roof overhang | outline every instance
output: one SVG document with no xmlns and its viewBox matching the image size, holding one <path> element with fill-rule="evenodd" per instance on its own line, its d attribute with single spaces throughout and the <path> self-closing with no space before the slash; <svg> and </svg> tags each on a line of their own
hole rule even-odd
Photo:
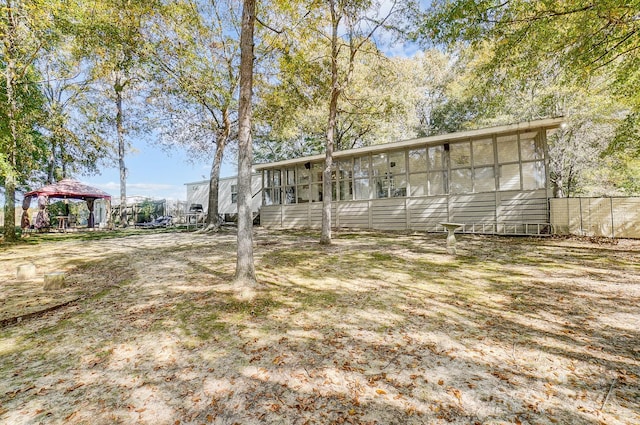
<svg viewBox="0 0 640 425">
<path fill-rule="evenodd" d="M 334 159 L 349 157 L 372 153 L 376 153 L 399 149 L 411 148 L 416 146 L 433 145 L 470 139 L 478 139 L 483 137 L 541 129 L 549 129 L 558 128 L 566 121 L 564 117 L 557 117 L 492 127 L 433 136 L 382 144 L 359 148 L 341 151 L 335 151 L 333 155 Z M 269 168 L 279 168 L 309 162 L 324 161 L 325 154 L 316 155 L 269 163 L 259 164 L 254 164 L 253 168 L 257 171 Z"/>
<path fill-rule="evenodd" d="M 35 197 L 43 195 L 50 198 L 71 199 L 111 199 L 111 195 L 99 189 L 95 188 L 73 179 L 64 179 L 56 183 L 51 184 L 29 192 L 25 193 L 25 198 L 30 197 Z"/>
</svg>

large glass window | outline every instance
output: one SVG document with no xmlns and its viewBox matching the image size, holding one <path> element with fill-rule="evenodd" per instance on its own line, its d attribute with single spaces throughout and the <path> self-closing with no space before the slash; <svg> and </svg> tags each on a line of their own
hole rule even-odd
<svg viewBox="0 0 640 425">
<path fill-rule="evenodd" d="M 428 193 L 430 196 L 446 194 L 448 190 L 447 183 L 447 170 L 446 153 L 448 152 L 449 144 L 446 151 L 445 145 L 438 145 L 436 146 L 432 146 L 427 149 L 428 169 L 429 169 L 428 178 Z"/>
<path fill-rule="evenodd" d="M 500 190 L 520 190 L 520 168 L 518 163 L 514 164 L 510 164 L 500 165 L 499 184 Z"/>
<path fill-rule="evenodd" d="M 494 166 L 488 167 L 474 167 L 474 180 L 475 192 L 480 192 L 495 191 L 495 179 Z"/>
<path fill-rule="evenodd" d="M 369 156 L 365 156 L 363 157 L 359 157 L 354 159 L 354 175 L 356 178 L 367 177 L 369 176 L 369 169 L 370 167 Z"/>
<path fill-rule="evenodd" d="M 365 156 L 363 157 L 358 157 L 354 159 L 354 167 L 353 171 L 354 177 L 354 198 L 360 200 L 370 198 L 370 156 Z"/>
<path fill-rule="evenodd" d="M 484 139 L 482 140 L 475 140 L 472 142 L 473 150 L 473 162 L 475 167 L 483 165 L 490 165 L 494 164 L 494 158 L 493 139 Z"/>
<path fill-rule="evenodd" d="M 407 187 L 406 164 L 406 155 L 405 151 L 397 151 L 389 154 L 389 181 L 390 197 L 404 197 L 407 195 L 406 191 Z"/>
<path fill-rule="evenodd" d="M 545 166 L 543 161 L 544 157 L 544 149 L 542 140 L 537 131 L 520 134 L 520 149 L 522 160 L 522 188 L 525 190 L 535 190 L 544 188 L 546 184 Z"/>
<path fill-rule="evenodd" d="M 276 169 L 271 170 L 263 170 L 263 179 L 265 187 L 263 193 L 263 199 L 264 205 L 276 205 L 281 203 L 281 177 L 280 170 Z"/>
<path fill-rule="evenodd" d="M 297 184 L 309 184 L 311 179 L 311 171 L 310 169 L 311 167 L 309 163 L 307 163 L 302 165 L 298 165 L 297 170 Z"/>
<path fill-rule="evenodd" d="M 322 182 L 323 180 L 323 169 L 324 163 L 322 162 L 317 162 L 319 163 L 315 163 L 311 164 L 312 180 L 312 182 Z"/>
<path fill-rule="evenodd" d="M 517 162 L 519 161 L 518 145 L 517 140 L 517 135 L 513 135 L 503 136 L 497 138 L 497 142 L 498 162 L 502 164 L 504 163 Z"/>
<path fill-rule="evenodd" d="M 288 168 L 283 170 L 284 182 L 284 204 L 291 204 L 296 203 L 296 189 L 295 185 L 296 181 L 295 176 L 295 168 Z"/>
<path fill-rule="evenodd" d="M 410 176 L 410 187 L 411 189 L 410 196 L 425 196 L 428 194 L 427 185 L 427 173 L 411 173 Z"/>
<path fill-rule="evenodd" d="M 539 137 L 537 137 L 538 132 L 531 132 L 527 133 L 520 134 L 520 147 L 521 157 L 522 161 L 538 160 L 543 159 L 544 155 L 542 142 L 541 142 Z"/>
<path fill-rule="evenodd" d="M 435 171 L 433 172 L 429 172 L 428 175 L 429 195 L 433 196 L 438 195 L 446 194 L 447 188 L 446 182 L 447 182 L 447 171 Z"/>
<path fill-rule="evenodd" d="M 369 199 L 370 195 L 369 178 L 365 178 L 363 179 L 355 179 L 354 184 L 355 193 L 354 194 L 355 199 L 360 200 Z"/>
<path fill-rule="evenodd" d="M 310 185 L 310 189 L 311 193 L 310 198 L 311 202 L 321 202 L 323 198 L 322 197 L 323 165 L 325 164 L 322 162 L 319 162 L 311 164 L 311 170 L 312 184 Z"/>
<path fill-rule="evenodd" d="M 310 192 L 311 168 L 310 163 L 305 163 L 307 164 L 298 165 L 296 169 L 297 195 L 297 203 L 306 203 L 310 201 Z"/>
<path fill-rule="evenodd" d="M 519 156 L 518 139 L 517 134 L 513 134 L 514 135 L 501 136 L 497 138 L 496 142 L 499 166 L 499 190 L 520 190 L 520 167 Z"/>
<path fill-rule="evenodd" d="M 495 163 L 493 139 L 472 140 L 472 145 L 474 172 L 473 174 L 474 184 L 474 192 L 478 192 L 495 191 L 495 172 L 494 163 Z"/>
<path fill-rule="evenodd" d="M 543 161 L 537 161 L 533 162 L 522 163 L 522 170 L 523 190 L 534 190 L 541 189 L 545 188 L 546 184 L 546 179 L 544 163 Z"/>
<path fill-rule="evenodd" d="M 471 167 L 471 146 L 470 142 L 463 142 L 459 143 L 451 144 L 449 148 L 451 169 L 449 188 L 450 193 L 454 194 L 469 193 L 473 191 Z"/>
<path fill-rule="evenodd" d="M 339 200 L 353 200 L 353 159 L 338 160 L 336 164 L 336 169 L 338 188 L 338 192 Z"/>
<path fill-rule="evenodd" d="M 409 150 L 409 173 L 422 172 L 427 172 L 427 152 L 425 147 L 420 149 Z"/>
<path fill-rule="evenodd" d="M 373 155 L 371 159 L 374 191 L 374 198 L 385 198 L 389 196 L 390 178 L 388 171 L 387 154 L 381 154 Z"/>
<path fill-rule="evenodd" d="M 451 169 L 451 178 L 449 187 L 450 193 L 455 194 L 469 193 L 472 192 L 471 168 L 462 168 L 458 169 Z"/>
<path fill-rule="evenodd" d="M 428 148 L 428 164 L 429 170 L 440 170 L 445 168 L 444 154 L 445 152 L 444 145 L 433 146 Z"/>
<path fill-rule="evenodd" d="M 450 144 L 450 154 L 451 168 L 471 167 L 471 159 L 470 142 L 463 142 L 461 143 Z"/>
</svg>

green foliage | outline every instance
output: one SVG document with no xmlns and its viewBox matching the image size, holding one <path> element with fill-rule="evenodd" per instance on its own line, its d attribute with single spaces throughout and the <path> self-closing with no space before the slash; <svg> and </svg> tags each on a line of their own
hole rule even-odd
<svg viewBox="0 0 640 425">
<path fill-rule="evenodd" d="M 72 215 L 76 217 L 76 222 L 78 222 L 81 216 L 88 217 L 88 210 L 85 202 L 72 202 L 62 200 L 55 202 L 48 205 L 47 210 L 49 216 L 49 220 L 52 226 L 58 226 L 58 216 L 68 216 Z"/>
<path fill-rule="evenodd" d="M 257 158 L 262 161 L 270 161 L 320 153 L 324 151 L 327 127 L 327 108 L 330 92 L 330 45 L 322 38 L 300 39 L 295 49 L 286 50 L 277 62 L 277 83 L 267 87 L 263 87 L 256 112 L 257 134 L 255 138 Z M 350 83 L 341 86 L 341 95 L 338 100 L 335 145 L 337 150 L 341 150 L 377 144 L 415 136 L 415 106 L 418 101 L 418 92 L 414 90 L 414 81 L 411 71 L 413 63 L 407 59 L 386 57 L 372 42 L 365 41 L 361 48 L 361 53 L 351 64 L 349 49 L 341 49 L 338 59 L 339 79 Z"/>
<path fill-rule="evenodd" d="M 554 62 L 564 71 L 564 78 L 573 81 L 584 82 L 603 73 L 611 75 L 611 94 L 622 97 L 636 108 L 640 107 L 637 88 L 640 77 L 640 58 L 637 53 L 640 46 L 640 40 L 636 35 L 640 27 L 637 17 L 638 3 L 624 0 L 611 0 L 594 2 L 589 0 L 577 0 L 569 2 L 558 0 L 532 2 L 525 0 L 519 0 L 504 2 L 496 0 L 475 1 L 471 0 L 435 0 L 420 26 L 419 36 L 451 44 L 461 41 L 477 48 L 488 40 L 492 46 L 491 67 L 505 69 L 513 75 L 531 75 L 531 67 L 537 63 Z"/>
<path fill-rule="evenodd" d="M 89 99 L 89 92 L 91 80 L 83 68 L 82 60 L 72 55 L 71 51 L 74 47 L 74 40 L 68 36 L 62 38 L 59 43 L 45 50 L 43 55 L 39 58 L 38 65 L 43 77 L 40 84 L 45 100 L 45 109 L 47 113 L 47 119 L 43 124 L 43 134 L 48 146 L 47 181 L 57 181 L 63 178 L 78 174 L 95 173 L 100 163 L 110 156 L 110 151 L 112 147 L 99 131 L 100 129 L 93 117 L 95 110 Z"/>
<path fill-rule="evenodd" d="M 33 67 L 28 67 L 21 79 L 13 82 L 14 90 L 14 99 L 18 112 L 15 122 L 18 138 L 13 142 L 10 129 L 9 107 L 0 108 L 0 171 L 0 184 L 4 185 L 5 177 L 12 174 L 19 185 L 24 185 L 44 163 L 46 156 L 46 149 L 40 129 L 46 118 L 44 107 L 45 100 L 37 84 L 40 76 Z M 0 104 L 5 105 L 10 101 L 7 97 L 6 81 L 4 78 L 0 83 Z M 5 71 L 5 64 L 0 62 L 0 70 Z"/>
<path fill-rule="evenodd" d="M 228 1 L 212 2 L 197 0 L 179 0 L 167 4 L 158 10 L 147 35 L 150 54 L 149 81 L 152 86 L 147 101 L 159 118 L 156 129 L 163 146 L 185 148 L 195 156 L 212 153 L 218 145 L 223 150 L 234 129 L 237 107 L 237 94 L 239 74 L 239 43 L 237 36 L 239 23 L 237 3 Z"/>
<path fill-rule="evenodd" d="M 519 9 L 520 2 L 509 2 L 499 6 L 492 2 L 479 3 L 476 9 L 468 9 L 468 2 L 436 3 L 425 28 L 431 28 L 433 37 L 450 43 L 455 61 L 451 78 L 446 83 L 442 94 L 446 100 L 433 108 L 431 125 L 423 132 L 448 132 L 525 121 L 552 116 L 566 116 L 567 126 L 550 138 L 550 177 L 556 196 L 629 194 L 633 184 L 626 178 L 633 174 L 633 169 L 622 171 L 633 163 L 634 149 L 614 153 L 615 147 L 637 145 L 637 133 L 617 128 L 636 104 L 632 97 L 623 95 L 623 86 L 616 86 L 619 76 L 618 62 L 592 68 L 582 64 L 577 67 L 571 48 L 577 48 L 575 44 L 568 44 L 562 52 L 553 49 L 557 34 L 550 35 L 549 42 L 545 41 L 549 32 L 581 31 L 574 21 L 592 12 L 558 9 L 552 13 L 545 9 L 557 6 L 556 2 L 541 2 Z M 626 142 L 621 143 L 620 134 L 627 134 Z M 555 28 L 567 21 L 567 28 Z"/>
<path fill-rule="evenodd" d="M 144 200 L 137 209 L 137 215 L 136 222 L 140 223 L 144 222 L 148 222 L 155 218 L 160 216 L 164 208 L 164 204 L 159 202 L 155 202 L 150 200 Z"/>
</svg>

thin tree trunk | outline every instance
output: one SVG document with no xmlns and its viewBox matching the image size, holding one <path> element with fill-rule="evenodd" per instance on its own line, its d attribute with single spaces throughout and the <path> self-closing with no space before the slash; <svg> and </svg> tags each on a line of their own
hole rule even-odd
<svg viewBox="0 0 640 425">
<path fill-rule="evenodd" d="M 206 231 L 214 231 L 218 230 L 220 226 L 219 211 L 219 186 L 221 165 L 224 155 L 224 151 L 230 134 L 231 128 L 228 111 L 223 110 L 223 126 L 222 130 L 218 132 L 215 151 L 210 176 L 208 210 L 206 225 Z"/>
<path fill-rule="evenodd" d="M 16 118 L 18 108 L 15 96 L 14 86 L 15 78 L 15 60 L 13 55 L 15 48 L 15 26 L 11 2 L 7 2 L 7 32 L 4 38 L 5 69 L 7 105 L 8 103 L 7 117 L 9 122 L 10 138 L 10 145 L 7 154 L 7 162 L 10 169 L 6 172 L 4 190 L 5 188 L 4 223 L 4 235 L 5 241 L 13 241 L 17 240 L 15 228 L 15 206 L 16 176 L 16 156 L 18 136 L 18 132 Z"/>
<path fill-rule="evenodd" d="M 118 146 L 118 156 L 120 176 L 120 218 L 121 226 L 127 227 L 128 223 L 127 216 L 126 187 L 126 176 L 127 172 L 125 162 L 125 146 L 123 122 L 122 97 L 122 93 L 123 87 L 120 80 L 120 76 L 118 74 L 114 86 L 116 97 L 116 126 Z"/>
<path fill-rule="evenodd" d="M 257 286 L 253 254 L 253 220 L 251 208 L 251 170 L 253 158 L 251 132 L 251 114 L 253 67 L 253 39 L 255 16 L 256 0 L 244 0 L 243 6 L 240 49 L 241 47 L 240 81 L 239 116 L 239 129 L 238 142 L 239 146 L 238 161 L 238 224 L 237 247 L 237 261 L 235 279 L 236 283 L 245 286 Z"/>
<path fill-rule="evenodd" d="M 7 88 L 6 90 L 9 106 L 7 113 L 9 121 L 10 127 L 11 146 L 7 156 L 8 164 L 10 168 L 5 177 L 5 182 L 4 231 L 4 235 L 5 241 L 13 241 L 17 240 L 15 228 L 15 202 L 16 180 L 16 161 L 15 154 L 17 147 L 17 141 L 18 137 L 17 130 L 17 124 L 15 119 L 15 115 L 17 108 L 13 88 L 12 67 L 7 63 Z"/>
<path fill-rule="evenodd" d="M 47 184 L 50 184 L 54 182 L 55 162 L 55 144 L 56 143 L 52 142 L 51 149 L 51 151 L 49 155 L 48 165 L 47 176 Z"/>
<path fill-rule="evenodd" d="M 331 244 L 332 236 L 332 215 L 331 211 L 332 207 L 332 178 L 331 174 L 333 162 L 333 156 L 336 128 L 337 104 L 338 98 L 340 94 L 340 88 L 338 82 L 338 30 L 340 19 L 335 10 L 335 4 L 332 0 L 331 4 L 332 30 L 331 49 L 332 47 L 331 66 L 331 90 L 329 108 L 329 114 L 326 137 L 325 150 L 325 164 L 323 172 L 323 197 L 322 230 L 320 244 L 327 245 Z"/>
<path fill-rule="evenodd" d="M 206 222 L 206 231 L 216 230 L 220 227 L 219 210 L 219 185 L 221 165 L 223 157 L 224 145 L 227 141 L 222 141 L 220 135 L 216 144 L 214 158 L 211 169 L 210 176 L 208 204 L 208 212 Z"/>
</svg>

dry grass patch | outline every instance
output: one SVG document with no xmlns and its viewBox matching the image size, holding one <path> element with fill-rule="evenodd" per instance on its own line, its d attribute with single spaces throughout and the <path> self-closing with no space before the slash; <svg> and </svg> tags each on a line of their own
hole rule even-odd
<svg viewBox="0 0 640 425">
<path fill-rule="evenodd" d="M 574 239 L 526 239 L 462 236 L 458 245 L 460 256 L 446 255 L 443 235 L 406 235 L 379 233 L 338 233 L 332 246 L 321 246 L 314 232 L 280 232 L 258 229 L 256 236 L 256 270 L 263 286 L 249 299 L 241 299 L 230 285 L 235 265 L 235 234 L 152 233 L 107 241 L 65 241 L 0 251 L 6 286 L 19 287 L 8 271 L 27 253 L 40 270 L 48 267 L 52 252 L 66 252 L 54 265 L 65 268 L 83 297 L 73 305 L 0 329 L 0 420 L 11 424 L 52 423 L 257 424 L 261 423 L 494 424 L 509 423 L 640 424 L 639 347 L 640 241 L 623 241 L 614 245 Z M 10 302 L 3 305 L 2 314 L 17 314 Z"/>
</svg>

